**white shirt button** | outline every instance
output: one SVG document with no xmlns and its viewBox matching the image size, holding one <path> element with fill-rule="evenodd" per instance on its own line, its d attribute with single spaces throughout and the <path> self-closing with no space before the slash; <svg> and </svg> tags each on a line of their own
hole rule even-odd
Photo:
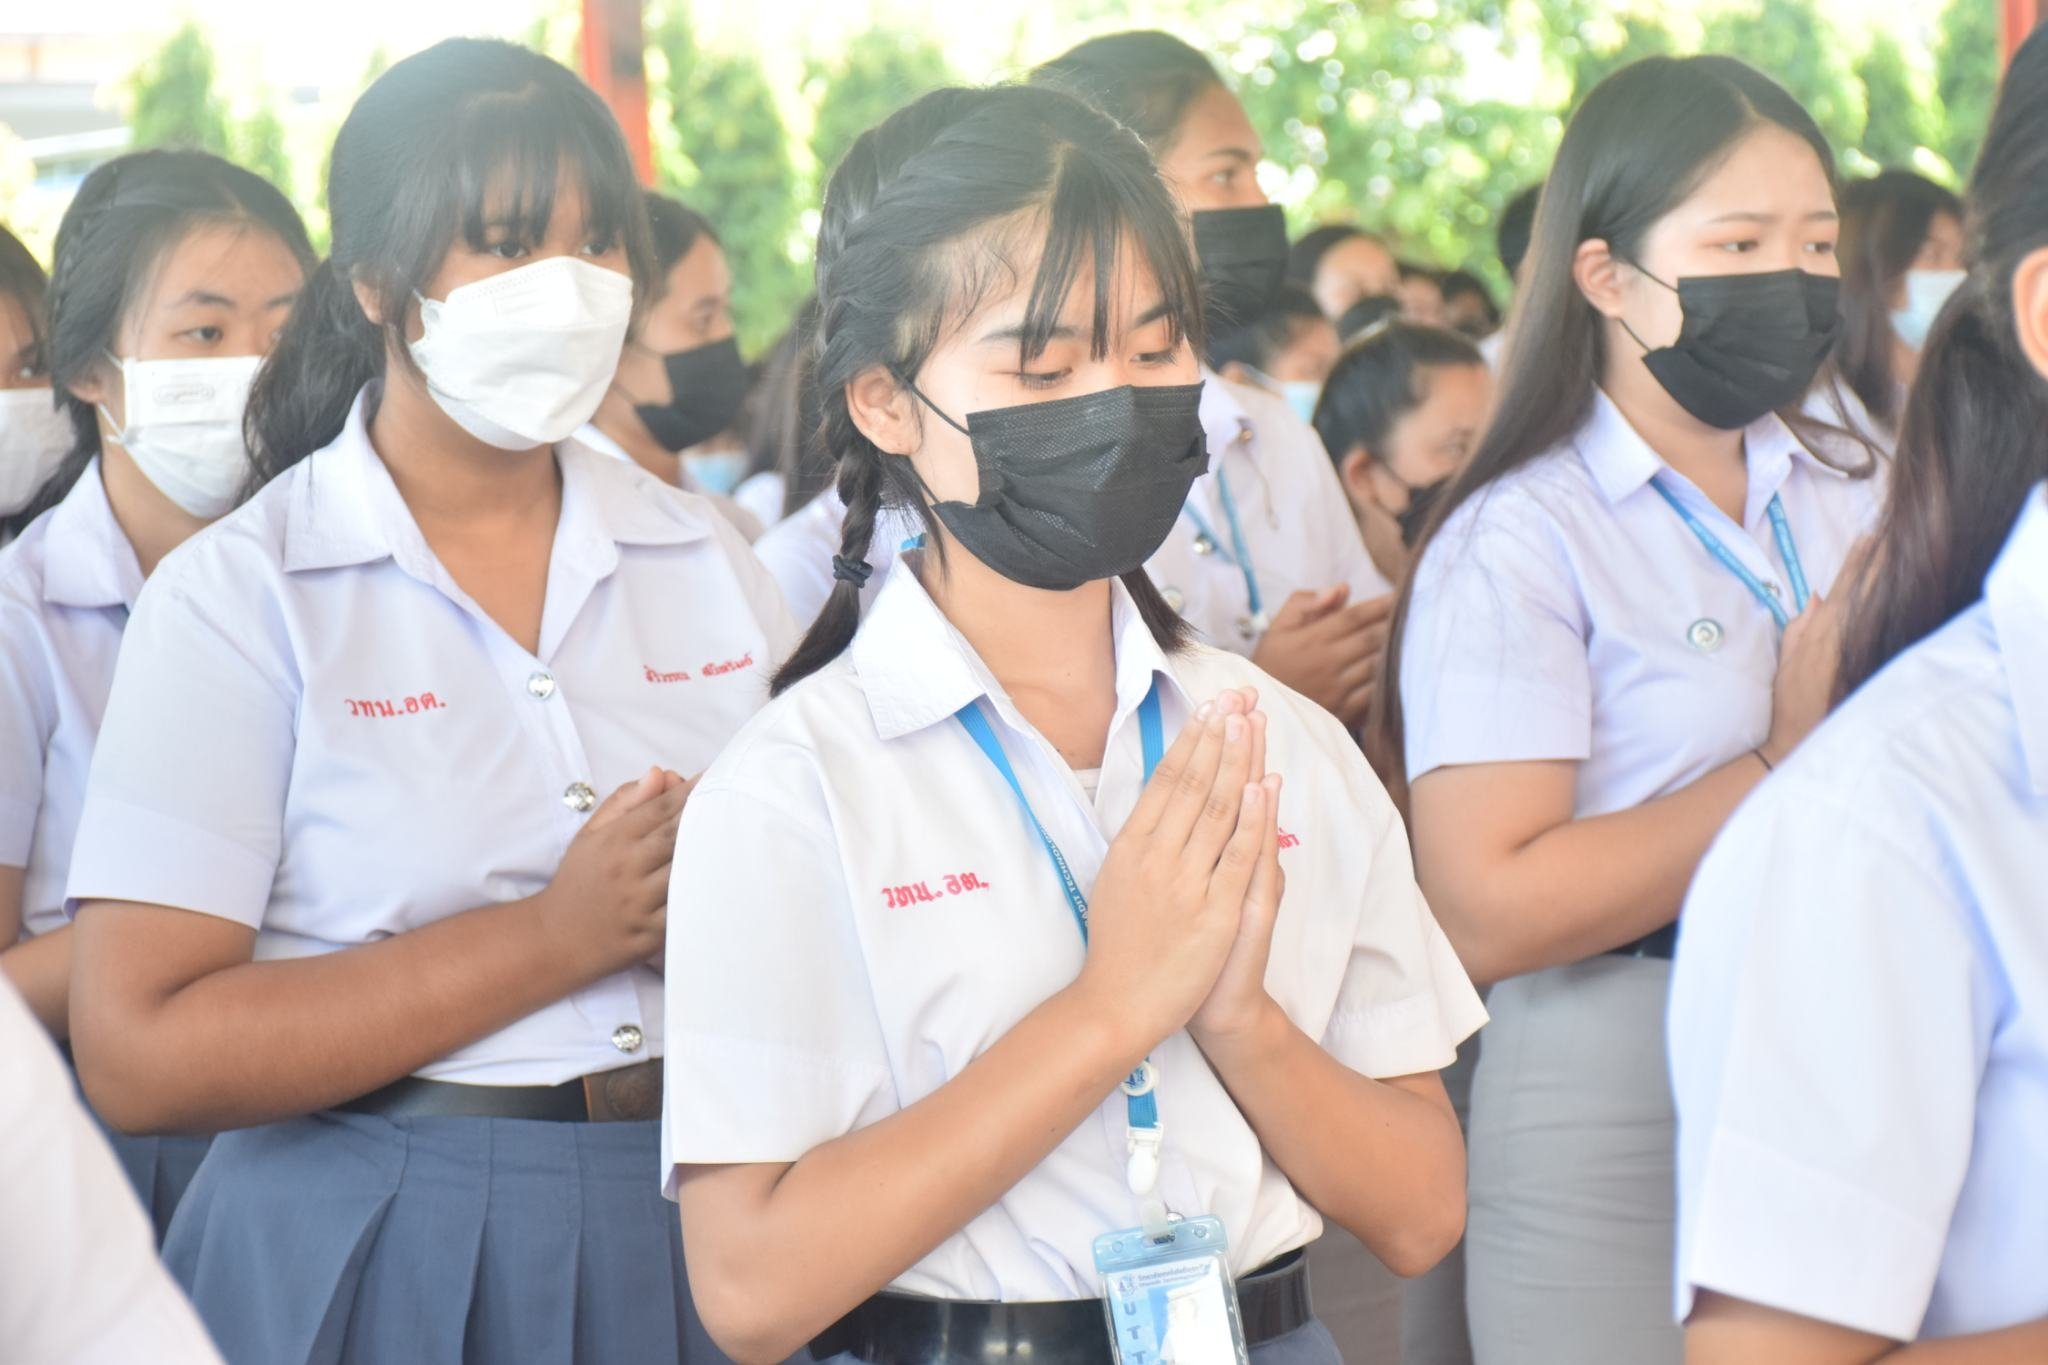
<svg viewBox="0 0 2048 1365">
<path fill-rule="evenodd" d="M 1724 637 L 1724 630 L 1717 621 L 1703 618 L 1693 623 L 1687 633 L 1688 642 L 1700 653 L 1710 653 L 1716 651 L 1722 644 Z"/>
<path fill-rule="evenodd" d="M 1181 612 L 1185 605 L 1185 596 L 1179 589 L 1172 587 L 1167 587 L 1162 590 L 1162 597 L 1169 608 L 1177 614 Z"/>
<path fill-rule="evenodd" d="M 590 811 L 596 803 L 596 793 L 589 784 L 580 781 L 571 784 L 563 793 L 563 802 L 573 810 L 582 813 Z"/>
<path fill-rule="evenodd" d="M 623 1053 L 634 1053 L 642 1047 L 644 1040 L 643 1032 L 638 1026 L 630 1024 L 622 1024 L 612 1032 L 611 1041 L 614 1047 Z"/>
<path fill-rule="evenodd" d="M 531 697 L 537 700 L 545 700 L 553 696 L 556 690 L 556 683 L 551 673 L 543 670 L 532 673 L 527 680 L 526 689 Z"/>
</svg>

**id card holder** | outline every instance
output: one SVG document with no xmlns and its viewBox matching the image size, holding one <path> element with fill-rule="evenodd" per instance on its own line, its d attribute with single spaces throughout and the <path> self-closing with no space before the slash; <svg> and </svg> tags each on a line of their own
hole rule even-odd
<svg viewBox="0 0 2048 1365">
<path fill-rule="evenodd" d="M 1250 1365 L 1235 1286 L 1227 1261 L 1227 1236 L 1219 1219 L 1207 1215 L 1175 1222 L 1165 1237 L 1150 1237 L 1140 1228 L 1105 1234 L 1094 1241 L 1093 1252 L 1102 1287 L 1114 1358 L 1118 1365 Z"/>
</svg>

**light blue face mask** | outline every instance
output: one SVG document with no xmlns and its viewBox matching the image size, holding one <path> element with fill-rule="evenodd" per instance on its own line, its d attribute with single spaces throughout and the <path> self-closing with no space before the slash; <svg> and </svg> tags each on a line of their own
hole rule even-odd
<svg viewBox="0 0 2048 1365">
<path fill-rule="evenodd" d="M 1281 394 L 1304 423 L 1311 422 L 1322 391 L 1323 386 L 1313 381 L 1291 381 L 1280 384 Z"/>
<path fill-rule="evenodd" d="M 1894 330 L 1904 344 L 1916 351 L 1923 349 L 1932 327 L 1942 308 L 1967 277 L 1967 271 L 1959 270 L 1910 270 L 1904 278 L 1906 302 L 1903 308 L 1892 310 L 1890 316 Z"/>
<path fill-rule="evenodd" d="M 684 467 L 691 479 L 702 492 L 719 495 L 730 495 L 745 478 L 752 463 L 751 453 L 742 448 L 684 455 Z"/>
</svg>

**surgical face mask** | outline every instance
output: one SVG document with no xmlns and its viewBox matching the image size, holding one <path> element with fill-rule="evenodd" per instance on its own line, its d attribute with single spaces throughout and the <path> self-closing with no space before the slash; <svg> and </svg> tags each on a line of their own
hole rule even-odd
<svg viewBox="0 0 2048 1365">
<path fill-rule="evenodd" d="M 1906 300 L 1904 308 L 1892 310 L 1890 316 L 1893 327 L 1902 342 L 1916 352 L 1923 349 L 1936 319 L 1946 303 L 1967 278 L 1967 271 L 1957 270 L 1910 270 L 1904 278 Z"/>
<path fill-rule="evenodd" d="M 1252 320 L 1272 302 L 1284 279 L 1289 247 L 1283 211 L 1277 204 L 1252 207 L 1195 211 L 1191 216 L 1199 271 L 1202 277 L 1212 331 Z"/>
<path fill-rule="evenodd" d="M 1198 411 L 1202 383 L 1171 386 L 1123 386 L 1077 397 L 969 413 L 965 428 L 909 386 L 940 418 L 970 438 L 979 471 L 979 494 L 975 502 L 936 502 L 932 511 L 963 548 L 1001 575 L 1026 586 L 1062 592 L 1137 569 L 1159 548 L 1179 517 L 1193 483 L 1208 467 L 1208 453 Z"/>
<path fill-rule="evenodd" d="M 1681 336 L 1670 346 L 1652 349 L 1622 324 L 1645 350 L 1644 364 L 1677 403 L 1700 422 L 1718 430 L 1740 430 L 1774 410 L 1798 403 L 1807 393 L 1837 337 L 1839 279 L 1791 268 L 1776 272 L 1687 277 L 1672 286 L 1643 270 L 1645 277 L 1678 294 L 1682 310 Z"/>
<path fill-rule="evenodd" d="M 12 516 L 24 508 L 53 473 L 73 444 L 75 432 L 67 411 L 55 407 L 53 389 L 46 387 L 0 390 L 0 516 Z"/>
<path fill-rule="evenodd" d="M 1246 365 L 1246 369 L 1260 387 L 1286 401 L 1289 407 L 1306 423 L 1311 422 L 1323 385 L 1315 381 L 1281 381 L 1256 368 Z"/>
<path fill-rule="evenodd" d="M 252 474 L 252 464 L 242 431 L 251 386 L 264 358 L 257 356 L 163 360 L 121 359 L 111 356 L 123 371 L 125 424 L 116 424 L 104 404 L 99 410 L 115 433 L 111 441 L 125 450 L 150 482 L 191 516 L 211 520 L 227 513 Z"/>
<path fill-rule="evenodd" d="M 746 477 L 752 465 L 752 454 L 744 449 L 729 449 L 690 454 L 683 457 L 684 468 L 697 488 L 707 493 L 729 496 Z"/>
<path fill-rule="evenodd" d="M 452 289 L 445 300 L 419 299 L 423 335 L 409 347 L 435 401 L 449 417 L 481 442 L 509 451 L 526 450 L 564 440 L 593 416 L 612 380 L 631 317 L 633 288 L 629 277 L 575 257 L 561 255 Z"/>
<path fill-rule="evenodd" d="M 728 430 L 740 407 L 748 385 L 747 371 L 733 337 L 718 341 L 661 356 L 673 395 L 666 404 L 636 404 L 634 411 L 653 438 L 665 448 L 676 453 Z"/>
</svg>

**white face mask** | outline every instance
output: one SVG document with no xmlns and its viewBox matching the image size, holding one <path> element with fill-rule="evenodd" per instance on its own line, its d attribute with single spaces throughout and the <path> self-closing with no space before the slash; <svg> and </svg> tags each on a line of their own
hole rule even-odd
<svg viewBox="0 0 2048 1365">
<path fill-rule="evenodd" d="M 103 404 L 100 411 L 114 431 L 113 442 L 121 446 L 156 487 L 190 515 L 211 521 L 229 511 L 253 469 L 242 431 L 250 390 L 264 357 L 248 356 L 197 359 L 123 360 L 112 356 L 123 372 L 125 426 L 118 425 Z"/>
<path fill-rule="evenodd" d="M 1915 351 L 1923 349 L 1932 327 L 1942 308 L 1967 277 L 1967 271 L 1959 270 L 1910 270 L 1904 278 L 1906 301 L 1904 307 L 1890 312 L 1893 328 L 1903 342 Z"/>
<path fill-rule="evenodd" d="M 0 516 L 11 516 L 23 509 L 56 469 L 74 442 L 75 432 L 68 413 L 55 407 L 51 388 L 0 390 Z"/>
<path fill-rule="evenodd" d="M 507 450 L 525 450 L 566 439 L 594 415 L 612 379 L 631 317 L 634 286 L 627 276 L 572 256 L 545 259 L 450 291 L 445 301 L 419 298 L 423 336 L 409 347 L 434 399 L 447 415 L 480 441 Z"/>
</svg>

